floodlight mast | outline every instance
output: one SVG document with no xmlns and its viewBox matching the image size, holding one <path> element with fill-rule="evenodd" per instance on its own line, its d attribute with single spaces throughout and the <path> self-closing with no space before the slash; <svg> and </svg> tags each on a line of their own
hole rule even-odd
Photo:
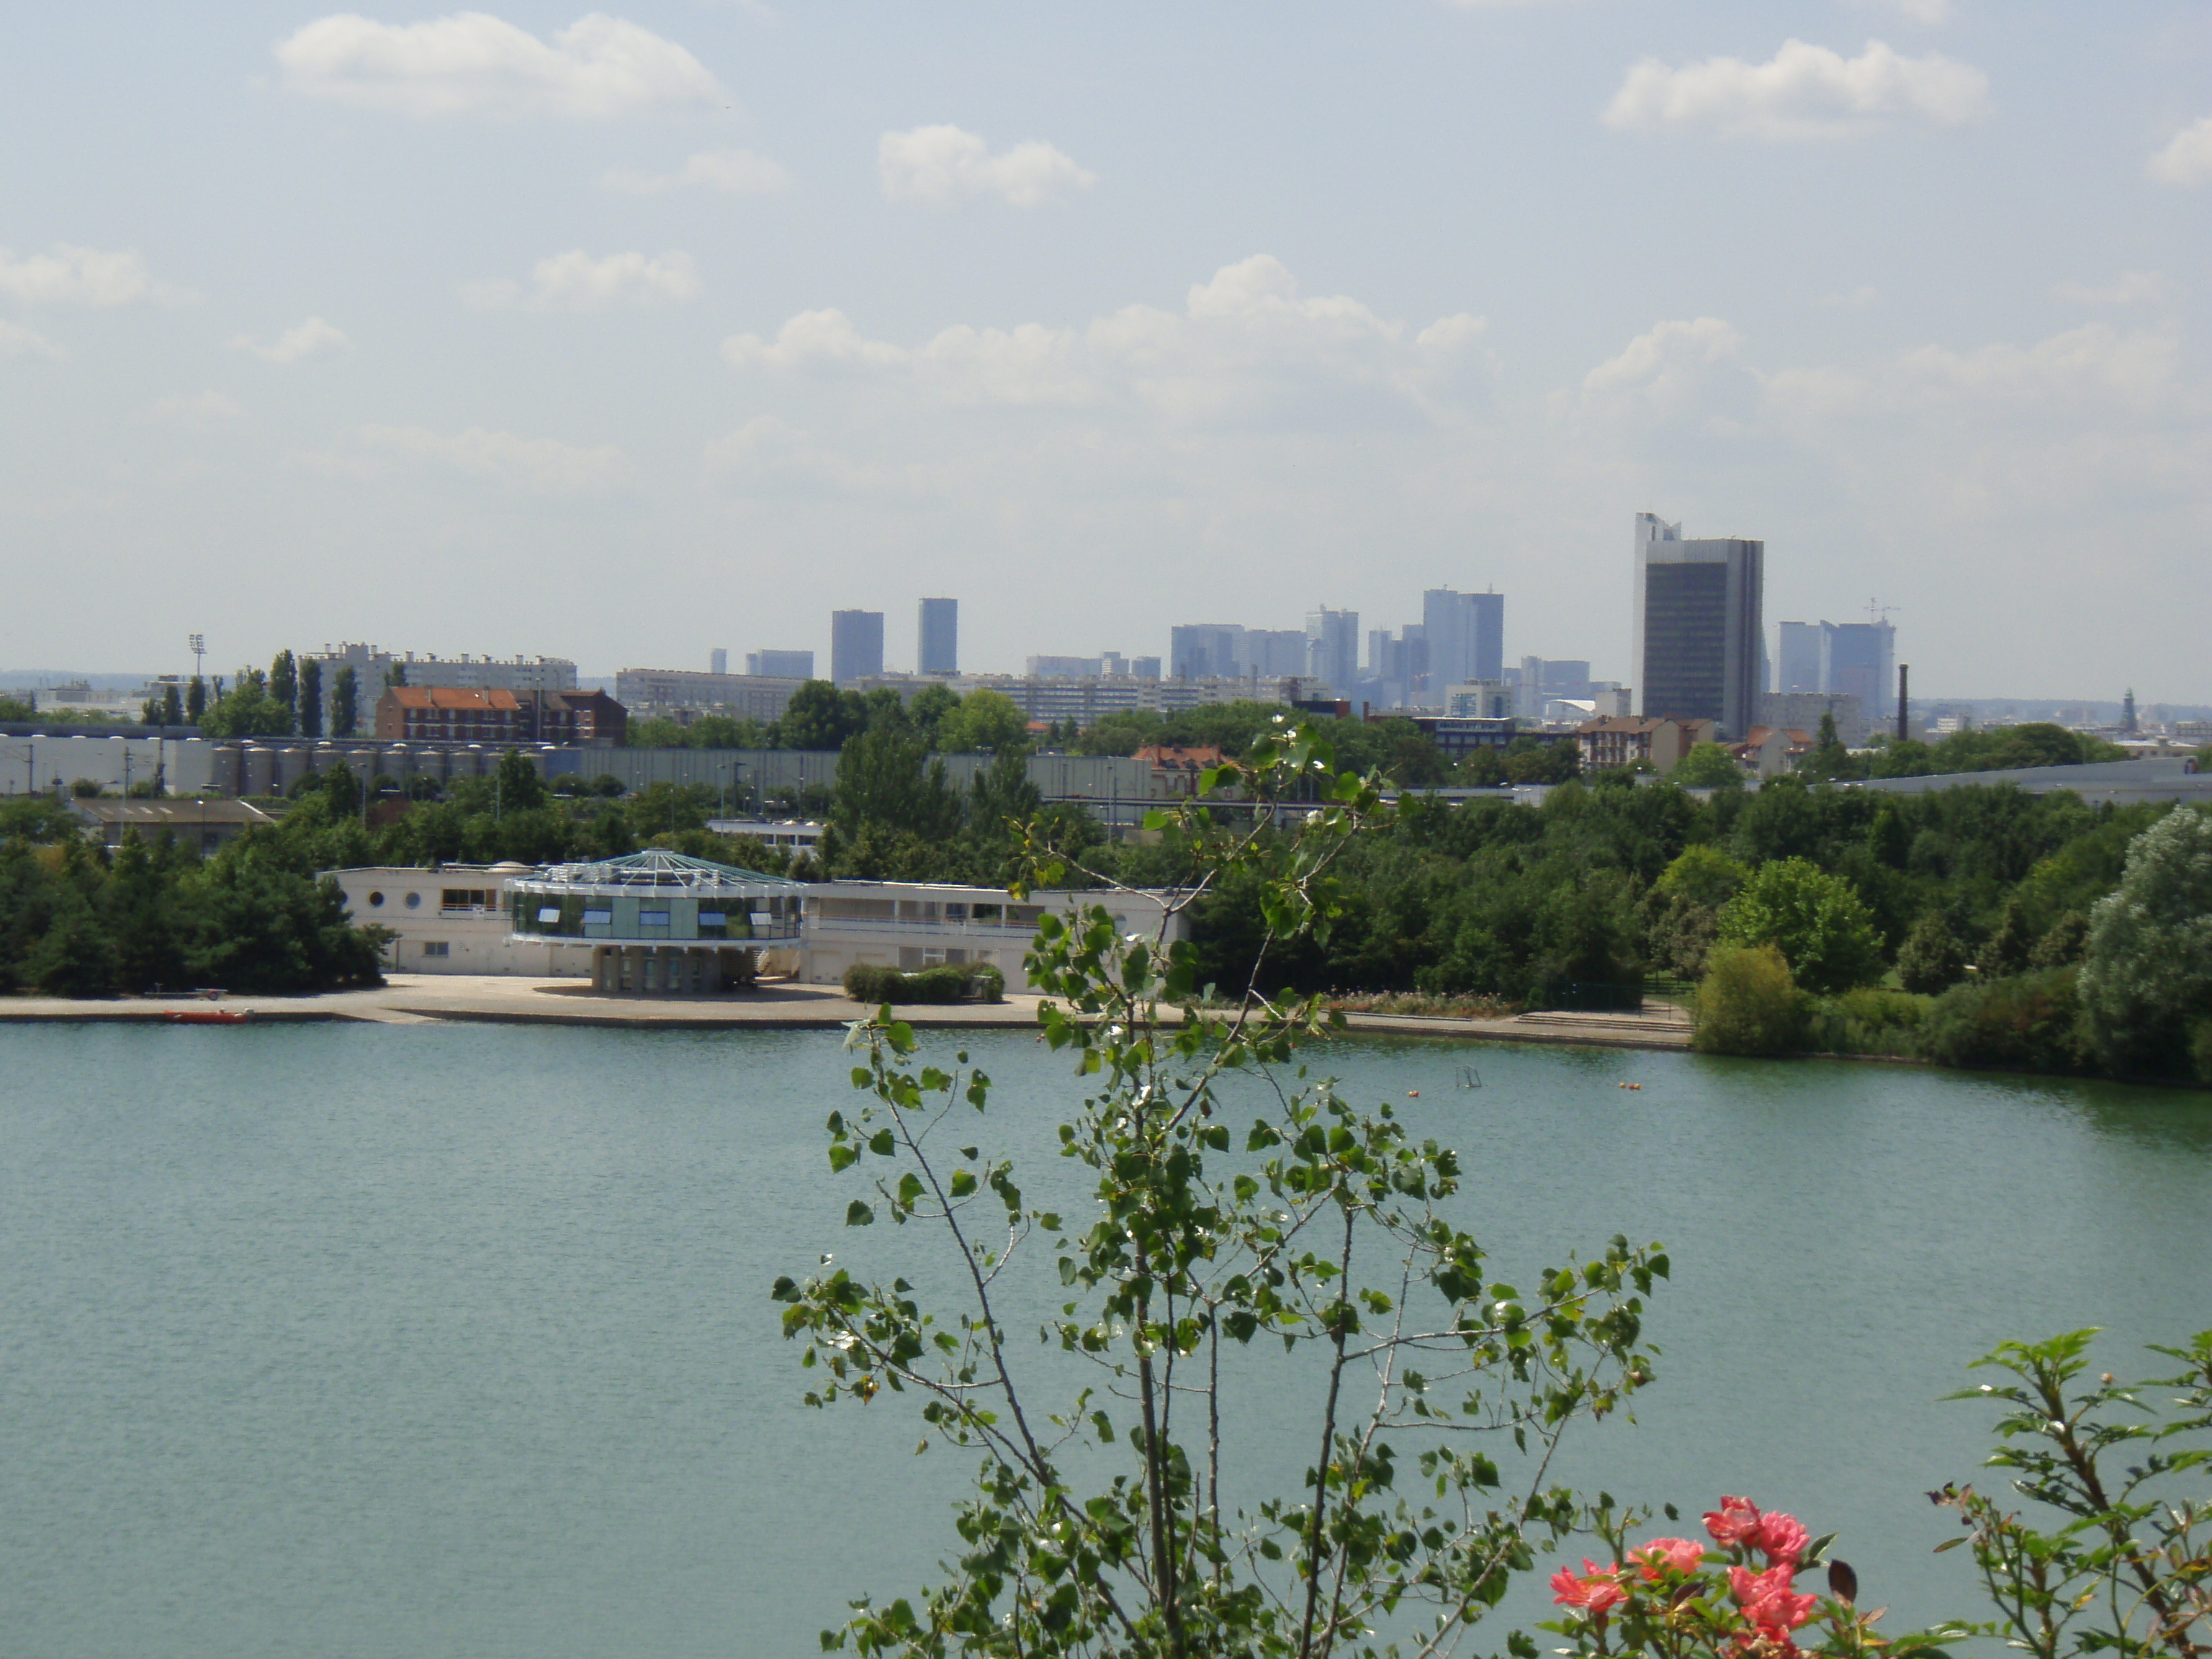
<svg viewBox="0 0 2212 1659">
<path fill-rule="evenodd" d="M 195 679 L 201 678 L 202 659 L 204 653 L 204 635 L 192 632 L 188 637 L 189 647 L 195 657 Z"/>
</svg>

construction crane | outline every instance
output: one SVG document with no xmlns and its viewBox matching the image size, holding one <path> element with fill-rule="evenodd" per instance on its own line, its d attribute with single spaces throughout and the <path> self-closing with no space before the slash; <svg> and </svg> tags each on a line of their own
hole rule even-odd
<svg viewBox="0 0 2212 1659">
<path fill-rule="evenodd" d="M 1904 607 L 1881 605 L 1878 599 L 1870 598 L 1867 608 L 1872 623 L 1878 624 L 1890 614 L 1900 612 Z"/>
</svg>

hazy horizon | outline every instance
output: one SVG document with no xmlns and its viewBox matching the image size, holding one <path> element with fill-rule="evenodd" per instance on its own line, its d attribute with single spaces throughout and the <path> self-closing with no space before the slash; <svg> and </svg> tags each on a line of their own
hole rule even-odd
<svg viewBox="0 0 2212 1659">
<path fill-rule="evenodd" d="M 1766 621 L 1856 621 L 1887 605 L 1918 696 L 2212 703 L 2195 611 L 2212 504 L 2212 417 L 2199 336 L 2212 156 L 2212 5 L 2125 0 L 2094 9 L 2021 0 L 1411 0 L 1376 6 L 807 8 L 713 0 L 362 12 L 250 0 L 210 11 L 52 8 L 27 15 L 0 74 L 0 545 L 7 549 L 0 660 L 116 665 L 14 672 L 189 672 L 188 631 L 208 636 L 210 673 L 348 638 L 419 653 L 568 656 L 587 676 L 809 647 L 826 671 L 830 610 L 884 611 L 887 665 L 912 666 L 916 597 L 958 597 L 963 669 L 1018 672 L 1027 654 L 1163 654 L 1177 622 L 1292 628 L 1324 604 L 1395 630 L 1441 585 L 1506 594 L 1506 655 L 1589 659 L 1599 678 L 1627 678 L 1632 515 L 1766 542 Z M 1990 688 L 2100 687 L 2093 699 Z"/>
</svg>

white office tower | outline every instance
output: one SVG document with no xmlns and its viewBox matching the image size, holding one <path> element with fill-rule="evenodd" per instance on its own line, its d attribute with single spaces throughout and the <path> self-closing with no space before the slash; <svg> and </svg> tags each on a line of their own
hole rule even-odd
<svg viewBox="0 0 2212 1659">
<path fill-rule="evenodd" d="M 1348 694 L 1358 678 L 1358 612 L 1321 608 L 1310 612 L 1306 623 L 1307 673 L 1324 681 L 1340 695 Z"/>
<path fill-rule="evenodd" d="M 1758 696 L 1764 688 L 1763 541 L 1733 538 L 1683 540 L 1679 525 L 1669 525 L 1647 512 L 1635 515 L 1633 683 L 1642 715 L 1713 720 L 1724 737 L 1741 740 L 1755 721 Z"/>
<path fill-rule="evenodd" d="M 710 653 L 710 672 L 716 675 L 726 675 L 728 672 L 728 653 L 726 648 L 713 648 Z"/>
</svg>

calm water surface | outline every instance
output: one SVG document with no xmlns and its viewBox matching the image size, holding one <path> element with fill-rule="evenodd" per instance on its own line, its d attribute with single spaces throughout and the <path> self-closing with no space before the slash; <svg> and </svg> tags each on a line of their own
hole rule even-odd
<svg viewBox="0 0 2212 1659">
<path fill-rule="evenodd" d="M 850 1098 L 835 1036 L 331 1025 L 209 1031 L 48 1027 L 0 1032 L 0 1649 L 42 1659 L 799 1656 L 854 1594 L 910 1592 L 953 1540 L 945 1514 L 966 1466 L 914 1451 L 919 1425 L 902 1407 L 809 1413 L 765 1287 L 833 1249 L 866 1266 L 923 1247 L 915 1230 L 842 1230 L 848 1186 L 827 1176 L 820 1122 Z M 1568 1475 L 1638 1499 L 1699 1506 L 1740 1491 L 1832 1528 L 1895 1623 L 1975 1607 L 1923 1489 L 1974 1474 L 1988 1420 L 1974 1405 L 1936 1403 L 1972 1358 L 2002 1339 L 2100 1324 L 2112 1369 L 2138 1370 L 2137 1346 L 2211 1325 L 2212 1112 L 2203 1097 L 1887 1068 L 1375 1042 L 1346 1044 L 1332 1062 L 1355 1096 L 1391 1097 L 1466 1158 L 1466 1213 L 1510 1278 L 1620 1232 L 1668 1244 L 1677 1269 L 1650 1323 L 1668 1356 L 1633 1426 L 1607 1425 L 1583 1442 Z M 1056 1112 L 1078 1096 L 1064 1065 L 1019 1035 L 970 1041 L 1002 1085 L 992 1129 L 1041 1197 L 1070 1176 L 1046 1154 Z M 1261 1421 L 1249 1437 L 1252 1466 L 1304 1462 Z M 1452 1086 L 1471 1060 L 1486 1087 Z"/>
</svg>

